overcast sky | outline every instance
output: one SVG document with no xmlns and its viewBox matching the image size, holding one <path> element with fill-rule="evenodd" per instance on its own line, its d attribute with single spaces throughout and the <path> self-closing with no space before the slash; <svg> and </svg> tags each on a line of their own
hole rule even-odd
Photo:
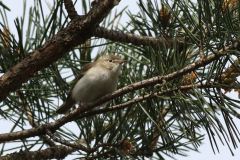
<svg viewBox="0 0 240 160">
<path fill-rule="evenodd" d="M 226 145 L 226 143 L 224 147 L 218 140 L 218 146 L 220 151 L 220 155 L 218 152 L 215 156 L 214 154 L 207 136 L 205 136 L 205 140 L 202 142 L 206 143 L 199 147 L 199 151 L 202 153 L 199 153 L 191 151 L 188 153 L 189 157 L 175 156 L 176 159 L 181 160 L 209 160 L 213 159 L 222 160 L 235 160 L 240 159 L 240 149 L 234 150 L 233 151 L 235 155 L 234 158 L 231 154 L 231 153 Z M 9 25 L 10 26 L 10 30 L 13 34 L 17 35 L 17 32 L 13 21 L 17 16 L 21 16 L 23 12 L 23 1 L 21 0 L 3 0 L 3 3 L 7 5 L 11 10 L 11 12 L 7 12 Z M 115 7 L 119 10 L 127 5 L 128 5 L 131 12 L 137 13 L 138 11 L 138 7 L 136 4 L 136 0 L 121 0 L 120 4 L 119 5 Z M 7 121 L 0 121 L 0 122 L 1 129 L 0 134 L 9 132 L 12 126 L 7 123 L 5 122 Z M 235 118 L 234 119 L 236 126 L 240 127 L 240 120 Z M 124 24 L 124 21 L 128 21 L 129 20 L 127 16 L 125 14 L 122 19 L 122 24 Z M 27 8 L 33 4 L 33 0 L 29 0 L 31 1 L 27 1 Z M 81 14 L 82 13 L 81 8 L 82 7 L 78 7 L 76 8 L 79 14 Z M 47 11 L 48 13 L 48 9 L 45 4 L 46 13 Z M 202 131 L 203 134 L 207 134 L 203 129 Z M 232 94 L 232 96 L 236 96 L 236 94 Z M 69 157 L 65 159 L 73 159 Z M 2 20 L 0 16 L 0 20 L 2 23 Z M 54 1 L 48 1 L 51 3 Z M 222 117 L 221 119 L 224 124 Z M 43 5 L 44 3 L 46 1 L 43 1 Z M 28 14 L 28 12 L 25 13 Z M 26 22 L 25 25 L 27 24 Z M 1 148 L 1 143 L 0 146 Z"/>
</svg>

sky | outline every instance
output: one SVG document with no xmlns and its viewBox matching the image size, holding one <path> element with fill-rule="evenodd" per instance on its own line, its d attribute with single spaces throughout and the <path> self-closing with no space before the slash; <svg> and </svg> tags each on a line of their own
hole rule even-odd
<svg viewBox="0 0 240 160">
<path fill-rule="evenodd" d="M 197 160 L 201 160 L 203 159 L 208 160 L 212 159 L 225 160 L 235 160 L 240 159 L 240 150 L 238 149 L 233 151 L 235 155 L 236 156 L 232 156 L 231 153 L 226 145 L 226 143 L 224 147 L 218 140 L 218 145 L 220 152 L 215 154 L 213 153 L 209 140 L 207 136 L 205 136 L 205 140 L 202 142 L 205 143 L 198 148 L 200 152 L 200 153 L 195 152 L 191 151 L 188 153 L 188 157 L 177 156 L 173 156 L 178 160 L 193 160 L 191 159 Z M 13 21 L 17 16 L 21 16 L 23 12 L 23 1 L 21 0 L 2 0 L 3 3 L 8 6 L 11 10 L 11 12 L 7 12 L 10 29 L 10 30 L 13 34 L 17 35 L 17 32 Z M 119 10 L 127 5 L 128 5 L 131 12 L 136 13 L 138 12 L 138 8 L 136 4 L 136 0 L 121 0 L 120 4 L 119 5 L 115 7 Z M 12 126 L 8 125 L 5 121 L 0 121 L 1 130 L 0 133 L 8 133 Z M 235 120 L 236 126 L 240 126 L 240 120 L 233 117 L 234 122 Z M 127 16 L 126 15 L 122 17 L 122 21 L 121 22 L 123 23 L 129 20 Z M 27 1 L 27 8 L 32 5 L 33 1 Z M 78 10 L 81 7 L 77 7 L 77 8 L 78 13 L 82 14 L 80 10 Z M 238 95 L 231 93 L 231 97 L 235 97 Z M 206 131 L 205 132 L 202 128 L 201 132 L 207 135 Z M 72 157 L 68 157 L 65 159 L 69 160 L 73 158 Z M 0 16 L 0 18 L 0 23 L 2 20 Z M 48 2 L 52 3 L 52 0 Z M 223 119 L 219 119 L 222 121 L 223 123 Z M 46 11 L 48 11 L 47 9 L 46 7 Z M 168 158 L 166 159 L 170 159 L 172 158 Z M 43 3 L 44 4 L 45 0 Z M 1 143 L 0 146 L 1 148 Z M 233 149 L 232 145 L 231 146 Z"/>
</svg>

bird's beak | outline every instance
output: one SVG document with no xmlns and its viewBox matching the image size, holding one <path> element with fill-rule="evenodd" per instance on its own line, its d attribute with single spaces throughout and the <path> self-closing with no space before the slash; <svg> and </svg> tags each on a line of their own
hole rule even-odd
<svg viewBox="0 0 240 160">
<path fill-rule="evenodd" d="M 127 60 L 123 60 L 118 62 L 120 65 L 124 63 L 125 62 L 127 62 Z"/>
</svg>

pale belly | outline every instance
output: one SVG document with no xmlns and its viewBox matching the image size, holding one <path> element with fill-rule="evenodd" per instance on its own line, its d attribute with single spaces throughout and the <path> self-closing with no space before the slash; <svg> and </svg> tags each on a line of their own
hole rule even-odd
<svg viewBox="0 0 240 160">
<path fill-rule="evenodd" d="M 89 74 L 82 77 L 77 83 L 72 91 L 72 98 L 77 101 L 75 102 L 80 102 L 83 104 L 85 104 L 90 102 L 100 97 L 101 96 L 103 96 L 116 90 L 117 86 L 117 76 L 113 78 L 108 78 L 109 76 L 108 74 L 104 72 L 100 72 L 97 77 L 95 74 Z"/>
</svg>

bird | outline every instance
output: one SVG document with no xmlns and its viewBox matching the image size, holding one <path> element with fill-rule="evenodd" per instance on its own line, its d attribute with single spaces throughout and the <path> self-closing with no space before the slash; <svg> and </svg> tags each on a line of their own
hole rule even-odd
<svg viewBox="0 0 240 160">
<path fill-rule="evenodd" d="M 93 101 L 100 97 L 115 91 L 117 88 L 117 80 L 120 73 L 122 64 L 127 61 L 119 58 L 119 57 L 112 54 L 109 54 L 98 60 L 97 61 L 89 63 L 83 66 L 79 76 L 77 78 L 71 88 L 69 92 L 66 100 L 61 106 L 56 109 L 56 113 L 59 114 L 66 114 L 71 108 L 71 107 L 75 105 L 75 103 L 78 103 L 83 105 Z"/>
</svg>

